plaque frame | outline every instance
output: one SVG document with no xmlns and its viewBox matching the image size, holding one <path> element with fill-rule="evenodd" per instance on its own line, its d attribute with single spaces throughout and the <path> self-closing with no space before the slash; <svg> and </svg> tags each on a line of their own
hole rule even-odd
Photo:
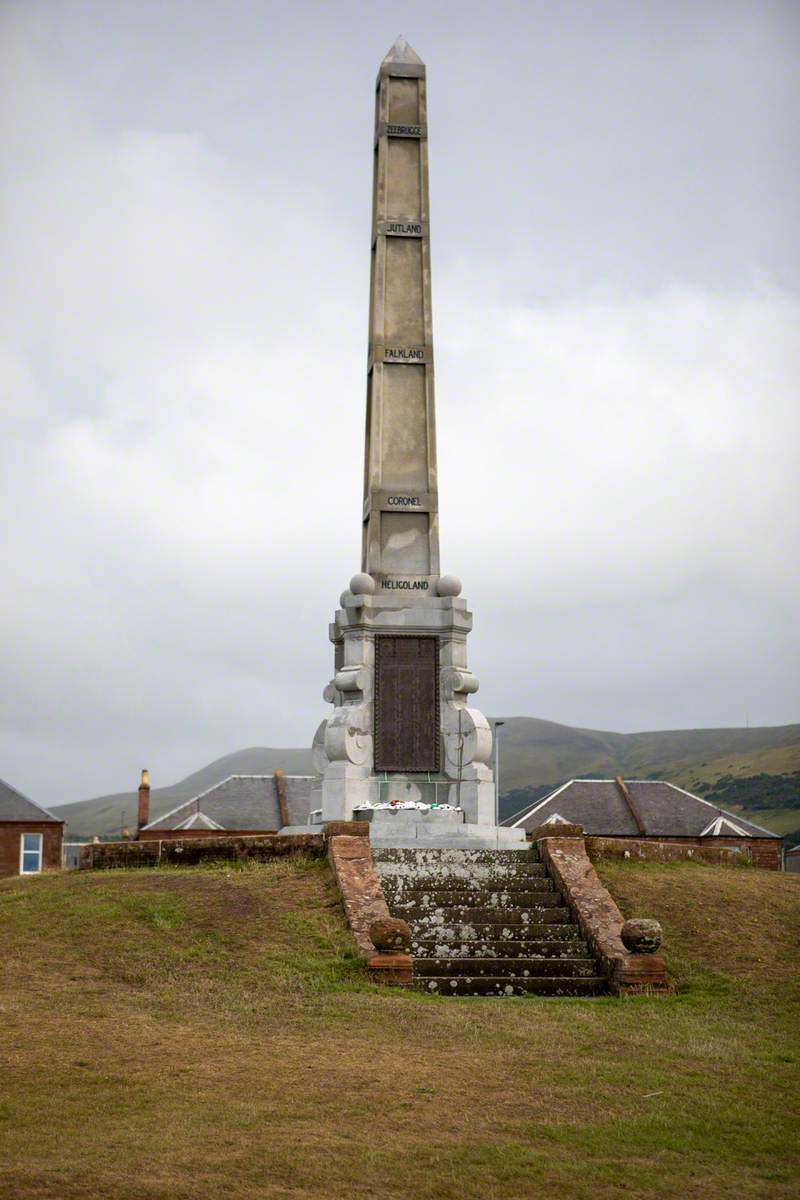
<svg viewBox="0 0 800 1200">
<path fill-rule="evenodd" d="M 373 725 L 374 741 L 374 770 L 378 773 L 419 774 L 438 774 L 441 766 L 441 727 L 439 665 L 440 648 L 438 636 L 429 634 L 387 634 L 375 634 L 374 715 Z M 433 688 L 417 675 L 415 683 L 419 712 L 410 712 L 407 726 L 398 737 L 396 730 L 390 734 L 386 726 L 395 719 L 388 705 L 388 689 L 398 686 L 391 680 L 388 653 L 390 645 L 402 642 L 423 645 L 431 650 L 425 667 L 433 669 Z"/>
</svg>

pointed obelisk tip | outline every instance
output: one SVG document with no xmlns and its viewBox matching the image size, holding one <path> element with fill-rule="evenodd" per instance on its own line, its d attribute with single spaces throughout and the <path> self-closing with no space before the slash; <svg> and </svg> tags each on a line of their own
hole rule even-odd
<svg viewBox="0 0 800 1200">
<path fill-rule="evenodd" d="M 407 41 L 403 35 L 399 35 L 395 42 L 383 60 L 384 63 L 403 63 L 419 65 L 424 65 L 421 59 Z"/>
</svg>

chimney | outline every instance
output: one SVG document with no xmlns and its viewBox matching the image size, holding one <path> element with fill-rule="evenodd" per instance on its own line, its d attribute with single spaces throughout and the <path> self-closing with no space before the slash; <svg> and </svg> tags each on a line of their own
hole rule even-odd
<svg viewBox="0 0 800 1200">
<path fill-rule="evenodd" d="M 138 791 L 138 806 L 137 835 L 141 832 L 142 828 L 149 823 L 150 797 L 149 771 L 143 768 L 141 774 L 141 779 Z"/>
<path fill-rule="evenodd" d="M 274 783 L 278 801 L 280 819 L 282 828 L 289 824 L 289 819 L 286 795 L 286 787 L 284 771 L 277 767 L 274 771 Z"/>
<path fill-rule="evenodd" d="M 637 827 L 638 831 L 641 836 L 646 836 L 646 828 L 640 813 L 626 784 L 621 775 L 617 774 L 615 778 L 615 783 L 618 790 L 622 797 L 625 801 Z"/>
</svg>

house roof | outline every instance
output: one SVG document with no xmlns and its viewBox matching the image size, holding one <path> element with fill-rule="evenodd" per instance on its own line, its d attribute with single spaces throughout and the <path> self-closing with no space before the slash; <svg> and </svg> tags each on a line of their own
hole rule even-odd
<svg viewBox="0 0 800 1200">
<path fill-rule="evenodd" d="M 279 829 L 282 824 L 273 775 L 232 775 L 144 827 L 149 830 L 206 829 L 218 829 L 226 831 L 270 831 Z M 307 824 L 310 813 L 310 796 L 315 777 L 285 775 L 285 785 L 289 824 Z"/>
<path fill-rule="evenodd" d="M 586 834 L 592 836 L 700 837 L 710 836 L 773 837 L 781 836 L 724 810 L 666 781 L 652 780 L 625 780 L 630 797 L 644 827 L 644 835 L 640 831 L 631 808 L 614 780 L 570 780 L 550 794 L 504 822 L 508 826 L 522 828 L 529 832 L 550 820 L 568 821 L 582 825 Z"/>
<path fill-rule="evenodd" d="M 795 854 L 800 853 L 800 843 L 795 846 L 785 851 L 785 854 Z"/>
<path fill-rule="evenodd" d="M 179 824 L 175 828 L 182 830 L 202 829 L 209 830 L 220 830 L 224 827 L 201 811 L 197 810 Z"/>
<path fill-rule="evenodd" d="M 0 779 L 0 821 L 21 822 L 27 821 L 40 823 L 50 821 L 63 824 L 63 820 L 42 806 L 25 796 L 6 782 Z"/>
</svg>

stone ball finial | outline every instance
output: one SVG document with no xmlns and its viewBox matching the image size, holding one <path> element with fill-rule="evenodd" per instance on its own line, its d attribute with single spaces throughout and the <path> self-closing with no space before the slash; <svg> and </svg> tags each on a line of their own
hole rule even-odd
<svg viewBox="0 0 800 1200">
<path fill-rule="evenodd" d="M 361 572 L 354 575 L 350 581 L 349 588 L 351 592 L 356 595 L 370 595 L 374 593 L 376 589 L 376 584 L 374 579 L 369 574 Z"/>
<path fill-rule="evenodd" d="M 458 596 L 461 592 L 462 588 L 462 584 L 460 579 L 453 575 L 444 575 L 439 578 L 436 587 L 438 595 L 443 596 Z"/>
<path fill-rule="evenodd" d="M 401 953 L 408 952 L 411 942 L 411 929 L 405 920 L 390 918 L 380 918 L 370 924 L 368 932 L 370 939 L 378 952 Z"/>
<path fill-rule="evenodd" d="M 653 953 L 660 947 L 662 940 L 662 929 L 660 923 L 653 919 L 640 918 L 626 921 L 622 926 L 621 939 L 626 948 L 633 953 Z"/>
</svg>

